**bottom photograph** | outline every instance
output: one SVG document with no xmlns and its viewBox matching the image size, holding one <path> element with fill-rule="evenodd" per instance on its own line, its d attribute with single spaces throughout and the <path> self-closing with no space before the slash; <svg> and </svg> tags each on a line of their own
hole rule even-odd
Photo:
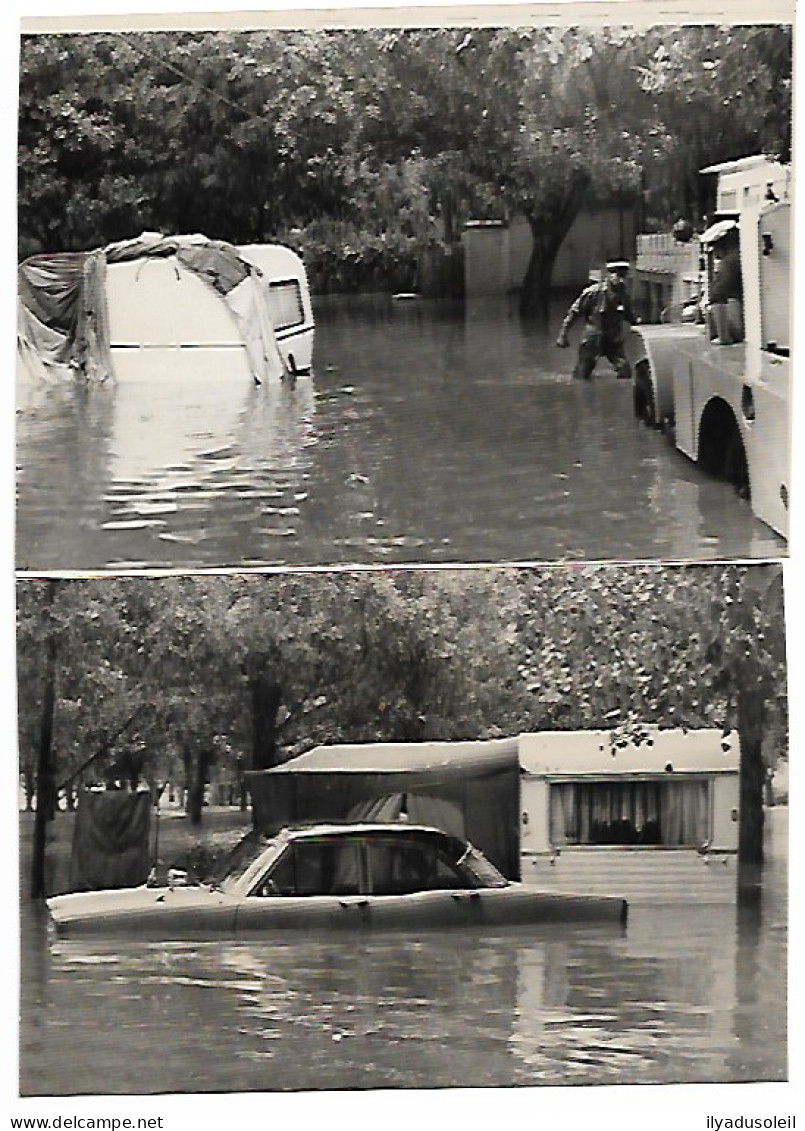
<svg viewBox="0 0 805 1131">
<path fill-rule="evenodd" d="M 759 565 L 619 565 L 332 571 L 92 579 L 28 578 L 17 581 L 17 625 L 21 963 L 19 1054 L 21 1096 L 55 1096 L 771 1081 L 787 1080 L 788 743 L 782 567 Z"/>
</svg>

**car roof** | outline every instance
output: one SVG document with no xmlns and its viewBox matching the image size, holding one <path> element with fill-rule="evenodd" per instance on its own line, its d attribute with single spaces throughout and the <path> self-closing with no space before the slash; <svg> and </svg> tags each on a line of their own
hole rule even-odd
<svg viewBox="0 0 805 1131">
<path fill-rule="evenodd" d="M 282 829 L 279 835 L 292 839 L 320 836 L 344 836 L 358 834 L 395 834 L 409 835 L 413 834 L 455 839 L 443 830 L 431 826 L 402 822 L 353 822 L 347 823 L 321 822 L 302 826 L 290 826 Z"/>
</svg>

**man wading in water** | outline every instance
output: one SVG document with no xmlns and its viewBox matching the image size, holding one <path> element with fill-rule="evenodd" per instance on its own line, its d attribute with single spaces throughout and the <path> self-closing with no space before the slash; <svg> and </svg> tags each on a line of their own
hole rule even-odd
<svg viewBox="0 0 805 1131">
<path fill-rule="evenodd" d="M 559 348 L 568 348 L 567 332 L 579 317 L 585 317 L 586 324 L 578 349 L 578 357 L 573 376 L 590 381 L 599 357 L 605 356 L 613 366 L 618 377 L 629 379 L 630 367 L 624 353 L 623 342 L 629 325 L 635 321 L 625 283 L 629 268 L 627 261 L 618 260 L 607 263 L 605 280 L 587 287 L 570 307 L 562 325 L 556 344 Z"/>
</svg>

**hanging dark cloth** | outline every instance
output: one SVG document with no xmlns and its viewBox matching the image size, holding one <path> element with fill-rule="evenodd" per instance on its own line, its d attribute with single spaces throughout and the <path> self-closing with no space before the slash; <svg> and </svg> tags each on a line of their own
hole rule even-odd
<svg viewBox="0 0 805 1131">
<path fill-rule="evenodd" d="M 149 871 L 150 791 L 131 792 L 120 790 L 83 790 L 79 797 L 72 847 L 70 875 L 70 889 L 75 892 L 137 886 L 146 882 Z"/>
</svg>

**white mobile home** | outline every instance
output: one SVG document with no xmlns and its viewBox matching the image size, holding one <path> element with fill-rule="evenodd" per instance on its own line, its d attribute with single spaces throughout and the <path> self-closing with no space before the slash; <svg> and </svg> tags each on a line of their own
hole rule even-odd
<svg viewBox="0 0 805 1131">
<path fill-rule="evenodd" d="M 312 363 L 314 318 L 306 271 L 302 259 L 291 249 L 281 244 L 251 244 L 237 248 L 243 257 L 260 270 L 262 285 L 273 327 L 280 350 L 291 372 L 297 374 L 310 374 Z"/>
<path fill-rule="evenodd" d="M 283 245 L 251 245 L 231 249 L 257 270 L 253 278 L 261 300 L 259 306 L 249 294 L 245 303 L 233 298 L 228 301 L 208 283 L 172 256 L 108 264 L 106 279 L 111 351 L 118 379 L 155 372 L 160 378 L 185 370 L 194 376 L 208 372 L 224 380 L 250 379 L 256 368 L 249 346 L 259 355 L 265 348 L 276 364 L 268 367 L 268 375 L 279 375 L 283 363 L 294 374 L 309 373 L 312 366 L 313 314 L 304 265 L 298 255 Z M 240 315 L 251 316 L 249 307 L 266 311 L 269 325 L 263 333 L 269 347 L 253 332 L 254 345 Z"/>
<path fill-rule="evenodd" d="M 31 374 L 38 377 L 153 378 L 162 381 L 180 375 L 221 380 L 266 383 L 289 374 L 310 373 L 314 330 L 313 313 L 304 265 L 295 251 L 280 245 L 250 245 L 240 248 L 198 235 L 166 237 L 154 232 L 89 252 L 34 256 L 18 267 L 18 346 L 22 363 Z"/>
<path fill-rule="evenodd" d="M 638 741 L 614 743 L 610 731 L 544 732 L 519 736 L 521 787 L 521 854 L 523 882 L 559 892 L 609 893 L 624 896 L 631 902 L 723 902 L 736 898 L 740 750 L 737 734 L 714 729 L 692 730 L 648 728 Z"/>
</svg>

